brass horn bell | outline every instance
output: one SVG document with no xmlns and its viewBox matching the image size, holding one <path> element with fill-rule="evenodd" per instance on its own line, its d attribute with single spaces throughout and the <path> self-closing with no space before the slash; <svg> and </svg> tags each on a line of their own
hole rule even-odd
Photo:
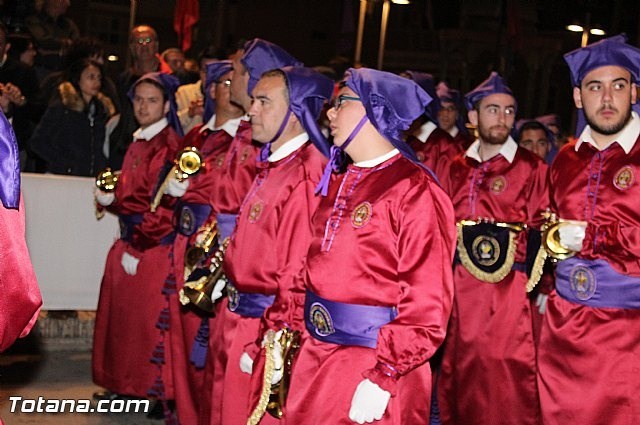
<svg viewBox="0 0 640 425">
<path fill-rule="evenodd" d="M 282 418 L 283 414 L 283 409 L 285 405 L 289 389 L 291 374 L 295 357 L 300 347 L 301 339 L 300 331 L 294 331 L 285 327 L 279 341 L 283 351 L 282 355 L 283 359 L 283 375 L 280 381 L 276 384 L 271 386 L 271 390 L 266 410 L 270 415 L 278 419 Z"/>
<path fill-rule="evenodd" d="M 106 168 L 97 175 L 95 183 L 96 187 L 100 190 L 104 192 L 113 192 L 116 187 L 120 172 L 118 171 L 113 171 L 109 168 Z"/>
<path fill-rule="evenodd" d="M 547 212 L 543 213 L 545 220 L 546 220 L 541 229 L 542 233 L 541 242 L 549 257 L 551 257 L 552 261 L 561 261 L 570 258 L 576 254 L 576 252 L 564 246 L 560 241 L 560 236 L 559 231 L 562 226 L 571 225 L 586 225 L 586 222 L 582 221 L 561 219 L 556 217 L 555 213 Z"/>
<path fill-rule="evenodd" d="M 215 303 L 212 297 L 213 290 L 219 279 L 224 278 L 223 261 L 224 257 L 224 253 L 229 242 L 229 238 L 226 238 L 220 245 L 214 254 L 212 255 L 210 269 L 211 273 L 207 276 L 204 276 L 194 282 L 186 282 L 184 286 L 180 291 L 180 300 L 183 305 L 191 303 L 206 312 L 213 312 Z"/>
<path fill-rule="evenodd" d="M 179 179 L 183 179 L 187 177 L 198 173 L 203 165 L 203 159 L 201 153 L 194 147 L 187 147 L 181 151 L 176 160 L 177 171 Z"/>
</svg>

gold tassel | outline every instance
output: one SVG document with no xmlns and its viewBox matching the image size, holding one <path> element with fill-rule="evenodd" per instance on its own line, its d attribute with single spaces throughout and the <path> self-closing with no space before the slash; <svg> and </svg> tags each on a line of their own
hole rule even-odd
<svg viewBox="0 0 640 425">
<path fill-rule="evenodd" d="M 247 425 L 258 425 L 266 411 L 271 390 L 271 383 L 275 367 L 273 353 L 276 333 L 272 330 L 268 330 L 266 334 L 265 357 L 265 365 L 263 381 L 263 385 L 258 404 L 251 414 L 247 422 Z"/>
<path fill-rule="evenodd" d="M 531 274 L 526 285 L 526 292 L 528 293 L 532 291 L 538 283 L 543 273 L 543 269 L 548 255 L 546 250 L 543 244 L 541 244 L 535 258 Z"/>
</svg>

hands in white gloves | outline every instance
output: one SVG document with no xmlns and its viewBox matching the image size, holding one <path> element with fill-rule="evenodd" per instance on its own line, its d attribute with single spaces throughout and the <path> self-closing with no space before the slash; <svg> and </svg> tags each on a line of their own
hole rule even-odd
<svg viewBox="0 0 640 425">
<path fill-rule="evenodd" d="M 365 379 L 359 383 L 353 396 L 349 413 L 349 418 L 354 422 L 359 424 L 370 423 L 383 417 L 390 399 L 390 393 L 384 390 L 368 379 Z"/>
<path fill-rule="evenodd" d="M 586 229 L 586 224 L 576 224 L 570 223 L 559 227 L 558 232 L 560 240 L 560 244 L 564 247 L 577 252 L 581 251 Z"/>
<path fill-rule="evenodd" d="M 189 186 L 189 180 L 185 179 L 181 181 L 178 180 L 174 177 L 170 178 L 166 187 L 164 193 L 169 195 L 173 197 L 182 197 L 186 192 Z"/>
<path fill-rule="evenodd" d="M 105 207 L 110 205 L 114 202 L 115 198 L 115 194 L 112 192 L 108 192 L 100 191 L 102 190 L 96 188 L 94 192 L 94 196 L 97 203 L 102 206 L 106 206 Z"/>
<path fill-rule="evenodd" d="M 276 385 L 282 379 L 283 375 L 283 348 L 280 342 L 283 332 L 283 330 L 279 330 L 275 335 L 274 340 L 274 344 L 272 352 L 274 363 L 274 370 L 271 384 Z M 267 343 L 267 336 L 265 335 L 262 342 L 262 347 L 265 347 Z"/>
<path fill-rule="evenodd" d="M 127 274 L 132 276 L 136 274 L 138 263 L 141 260 L 124 251 L 121 261 L 124 270 Z"/>
<path fill-rule="evenodd" d="M 240 367 L 241 371 L 250 375 L 252 374 L 253 363 L 253 359 L 245 352 L 242 353 L 240 360 Z"/>
<path fill-rule="evenodd" d="M 544 315 L 546 311 L 546 308 L 548 296 L 547 294 L 539 293 L 536 299 L 535 305 L 538 307 L 538 310 L 541 315 Z"/>
<path fill-rule="evenodd" d="M 214 302 L 222 296 L 222 291 L 224 290 L 226 283 L 226 279 L 222 278 L 220 278 L 215 284 L 211 294 L 211 300 Z"/>
</svg>

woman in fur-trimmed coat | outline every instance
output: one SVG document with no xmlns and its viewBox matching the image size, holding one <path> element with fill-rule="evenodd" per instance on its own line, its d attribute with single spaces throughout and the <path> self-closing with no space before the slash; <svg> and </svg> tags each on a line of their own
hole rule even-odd
<svg viewBox="0 0 640 425">
<path fill-rule="evenodd" d="M 113 102 L 101 92 L 102 69 L 100 64 L 90 59 L 84 59 L 72 64 L 68 71 L 68 79 L 58 86 L 58 96 L 55 96 L 30 140 L 31 150 L 47 162 L 47 173 L 86 176 L 94 176 L 108 165 L 104 147 L 105 139 L 105 123 L 116 112 Z"/>
</svg>

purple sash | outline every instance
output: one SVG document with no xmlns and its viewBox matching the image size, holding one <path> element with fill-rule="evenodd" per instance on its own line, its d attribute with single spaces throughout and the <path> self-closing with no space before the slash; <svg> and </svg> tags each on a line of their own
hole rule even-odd
<svg viewBox="0 0 640 425">
<path fill-rule="evenodd" d="M 219 231 L 219 240 L 223 241 L 228 237 L 230 237 L 234 229 L 236 224 L 237 214 L 217 213 L 216 218 Z"/>
<path fill-rule="evenodd" d="M 190 236 L 198 230 L 207 219 L 211 211 L 211 206 L 207 204 L 185 203 L 179 203 L 175 211 L 176 231 L 186 236 Z"/>
<path fill-rule="evenodd" d="M 589 260 L 573 257 L 558 263 L 556 271 L 556 291 L 564 299 L 571 302 L 597 308 L 640 309 L 640 277 L 634 277 L 618 273 L 604 259 Z"/>
<path fill-rule="evenodd" d="M 305 301 L 305 319 L 306 327 L 312 336 L 321 341 L 341 345 L 354 345 L 372 348 L 376 348 L 379 328 L 392 321 L 397 315 L 397 309 L 393 307 L 374 306 L 345 303 L 327 300 L 307 290 Z"/>
<path fill-rule="evenodd" d="M 276 295 L 270 295 L 272 296 L 256 293 L 244 293 L 238 291 L 229 279 L 226 286 L 228 301 L 228 309 L 233 312 L 242 316 L 247 317 L 260 318 L 268 307 L 272 305 Z"/>
<path fill-rule="evenodd" d="M 139 225 L 143 220 L 143 214 L 133 214 L 131 215 L 119 215 L 120 233 L 121 234 L 120 238 L 126 242 L 130 243 L 132 242 L 135 229 L 135 226 Z M 159 241 L 159 245 L 167 245 L 173 243 L 175 239 L 176 233 L 172 232 L 165 236 Z"/>
</svg>

